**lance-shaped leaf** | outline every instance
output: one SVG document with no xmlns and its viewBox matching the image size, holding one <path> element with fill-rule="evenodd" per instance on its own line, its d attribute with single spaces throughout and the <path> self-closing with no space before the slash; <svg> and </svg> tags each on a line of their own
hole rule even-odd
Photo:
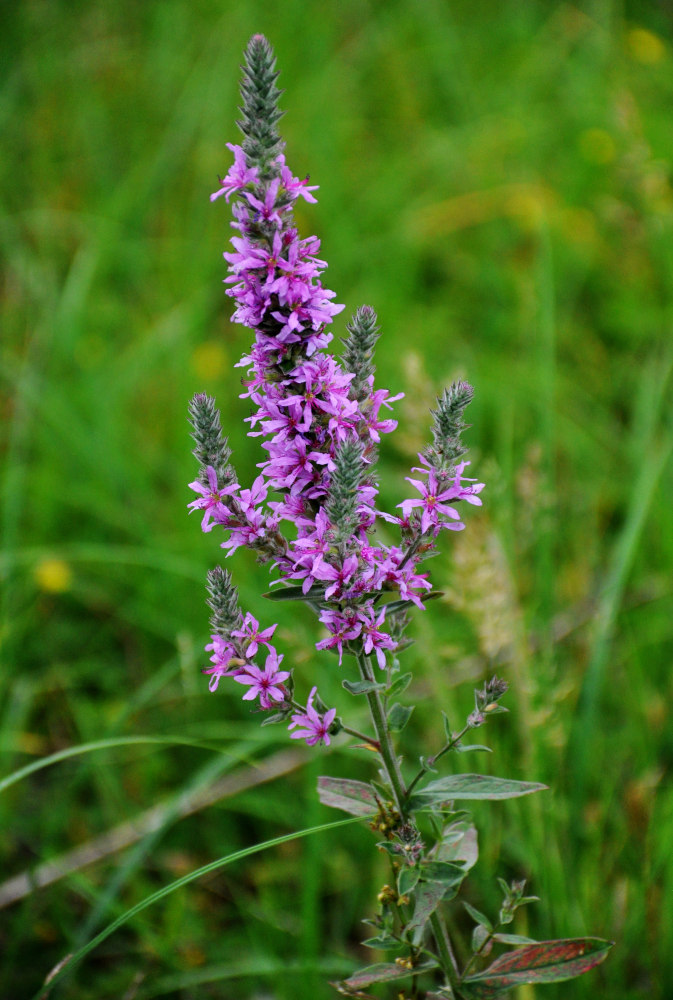
<svg viewBox="0 0 673 1000">
<path fill-rule="evenodd" d="M 353 974 L 348 979 L 332 984 L 341 992 L 346 994 L 372 984 L 396 980 L 411 976 L 415 976 L 434 969 L 438 967 L 437 962 L 430 960 L 408 969 L 401 965 L 390 963 L 380 963 L 366 967 Z"/>
<path fill-rule="evenodd" d="M 399 703 L 395 703 L 390 710 L 388 714 L 388 726 L 391 732 L 399 732 L 403 730 L 407 723 L 414 709 L 414 706 L 404 706 Z"/>
<path fill-rule="evenodd" d="M 461 883 L 465 878 L 467 874 L 463 867 L 449 862 L 441 861 L 431 861 L 422 865 L 422 876 L 425 881 L 438 882 L 443 884 L 449 886 Z"/>
<path fill-rule="evenodd" d="M 409 609 L 416 606 L 414 602 L 409 599 L 403 599 L 387 602 L 385 605 L 387 615 L 403 610 Z M 434 591 L 424 595 L 423 600 L 426 602 L 430 600 L 437 599 L 444 596 L 444 593 L 440 591 Z"/>
<path fill-rule="evenodd" d="M 470 820 L 462 819 L 452 823 L 443 830 L 442 839 L 437 848 L 435 856 L 437 860 L 459 862 L 466 872 L 473 867 L 478 859 L 478 841 L 476 828 Z"/>
<path fill-rule="evenodd" d="M 512 945 L 531 945 L 539 943 L 534 939 L 520 935 L 503 933 L 493 934 L 493 940 L 502 943 Z"/>
<path fill-rule="evenodd" d="M 523 796 L 547 788 L 544 784 L 473 774 L 457 774 L 434 780 L 413 794 L 409 803 L 411 809 L 421 808 L 455 799 L 486 799 L 490 800 L 505 799 Z"/>
<path fill-rule="evenodd" d="M 343 810 L 350 814 L 357 816 L 371 816 L 377 812 L 378 806 L 374 792 L 370 786 L 360 781 L 322 776 L 318 778 L 318 795 L 321 802 L 326 805 Z"/>
<path fill-rule="evenodd" d="M 391 683 L 387 691 L 387 695 L 391 698 L 404 692 L 409 685 L 413 677 L 412 673 L 408 672 L 395 678 Z"/>
<path fill-rule="evenodd" d="M 404 931 L 413 931 L 413 936 L 412 940 L 414 945 L 419 945 L 422 939 L 425 927 L 430 917 L 444 899 L 452 899 L 456 895 L 458 890 L 457 886 L 451 886 L 438 882 L 422 882 L 416 888 L 414 895 L 414 914 L 406 926 Z"/>
<path fill-rule="evenodd" d="M 289 586 L 265 593 L 263 597 L 275 602 L 288 601 L 305 601 L 311 603 L 320 602 L 324 602 L 324 588 L 318 587 L 313 587 L 304 593 L 302 586 Z"/>
<path fill-rule="evenodd" d="M 484 970 L 463 980 L 460 987 L 461 993 L 471 1000 L 489 1000 L 518 985 L 557 982 L 576 977 L 592 969 L 604 960 L 613 943 L 597 938 L 580 938 L 546 941 L 519 948 L 500 957 Z"/>
<path fill-rule="evenodd" d="M 398 893 L 401 897 L 412 893 L 419 881 L 421 875 L 421 871 L 420 867 L 403 867 L 399 873 L 397 883 Z"/>
<path fill-rule="evenodd" d="M 348 692 L 354 695 L 367 694 L 374 691 L 383 690 L 386 683 L 367 680 L 354 682 L 344 678 L 342 685 Z"/>
<path fill-rule="evenodd" d="M 382 934 L 368 939 L 361 942 L 363 946 L 379 950 L 386 950 L 399 949 L 401 945 L 400 941 L 390 935 L 384 933 Z"/>
</svg>

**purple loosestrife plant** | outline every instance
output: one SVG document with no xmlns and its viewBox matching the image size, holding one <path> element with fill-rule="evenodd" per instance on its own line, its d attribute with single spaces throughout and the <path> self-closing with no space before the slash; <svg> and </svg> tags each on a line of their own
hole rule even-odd
<svg viewBox="0 0 673 1000">
<path fill-rule="evenodd" d="M 240 487 L 214 400 L 200 393 L 191 401 L 190 414 L 199 468 L 190 509 L 203 511 L 202 530 L 223 529 L 226 557 L 245 545 L 275 572 L 273 599 L 302 600 L 315 612 L 324 633 L 315 646 L 357 666 L 357 674 L 342 680 L 348 694 L 367 700 L 372 731 L 361 733 L 319 699 L 319 672 L 304 704 L 295 697 L 292 670 L 272 643 L 275 627 L 241 611 L 230 573 L 218 566 L 208 574 L 208 602 L 211 609 L 210 689 L 217 690 L 221 678 L 255 705 L 264 723 L 284 723 L 291 736 L 314 748 L 340 735 L 353 736 L 377 755 L 379 765 L 370 783 L 321 777 L 318 791 L 322 802 L 367 819 L 390 863 L 390 881 L 380 892 L 367 946 L 388 957 L 333 985 L 345 995 L 364 997 L 372 984 L 391 982 L 398 997 L 492 998 L 519 984 L 565 980 L 591 969 L 604 958 L 611 944 L 595 938 L 538 942 L 505 932 L 517 908 L 536 898 L 524 895 L 524 883 L 502 884 L 504 900 L 494 921 L 463 902 L 474 926 L 470 944 L 455 948 L 449 922 L 462 884 L 477 858 L 477 834 L 468 814 L 456 805 L 466 800 L 512 798 L 542 790 L 541 784 L 456 772 L 441 776 L 437 765 L 449 752 L 467 750 L 464 737 L 500 711 L 507 685 L 495 676 L 475 693 L 475 708 L 457 732 L 445 721 L 438 748 L 406 773 L 396 742 L 413 708 L 397 701 L 412 679 L 398 663 L 411 610 L 423 610 L 432 586 L 421 565 L 435 550 L 441 532 L 462 530 L 461 507 L 480 504 L 483 484 L 465 475 L 464 414 L 474 392 L 467 382 L 454 383 L 441 395 L 432 414 L 432 438 L 407 480 L 415 492 L 392 513 L 377 509 L 376 458 L 381 436 L 396 429 L 390 406 L 400 397 L 375 386 L 374 348 L 380 334 L 374 309 L 362 305 L 347 324 L 340 360 L 329 353 L 331 323 L 343 308 L 321 281 L 325 266 L 317 237 L 299 238 L 292 211 L 299 197 L 313 204 L 316 186 L 292 175 L 277 128 L 280 116 L 274 54 L 264 36 L 255 35 L 247 47 L 242 84 L 242 145 L 228 144 L 235 161 L 211 198 L 230 201 L 234 218 L 227 293 L 234 301 L 233 320 L 251 329 L 255 340 L 239 364 L 247 371 L 243 383 L 252 408 L 249 435 L 258 437 L 265 457 L 251 487 Z M 379 518 L 392 524 L 400 537 L 396 545 L 382 544 L 375 529 Z M 410 992 L 399 992 L 404 980 L 411 982 Z M 493 960 L 494 946 L 507 949 Z"/>
</svg>

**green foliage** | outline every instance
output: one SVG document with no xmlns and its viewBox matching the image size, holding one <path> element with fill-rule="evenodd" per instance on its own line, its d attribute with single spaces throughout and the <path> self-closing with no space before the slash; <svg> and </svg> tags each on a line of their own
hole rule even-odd
<svg viewBox="0 0 673 1000">
<path fill-rule="evenodd" d="M 391 508 L 405 496 L 404 478 L 427 437 L 433 403 L 443 385 L 467 377 L 476 390 L 465 437 L 477 472 L 488 484 L 482 512 L 445 549 L 456 565 L 430 564 L 443 595 L 413 627 L 416 644 L 404 656 L 426 695 L 404 731 L 420 756 L 437 735 L 438 709 L 460 719 L 493 666 L 510 682 L 510 727 L 489 727 L 494 773 L 545 782 L 552 790 L 479 812 L 481 858 L 472 899 L 477 910 L 495 914 L 501 902 L 491 876 L 525 877 L 542 902 L 517 914 L 511 928 L 541 940 L 584 929 L 619 942 L 605 966 L 572 984 L 572 997 L 665 998 L 673 975 L 673 798 L 663 778 L 670 760 L 672 495 L 670 404 L 673 198 L 670 185 L 671 29 L 663 6 L 434 3 L 199 2 L 55 2 L 8 5 L 0 34 L 4 152 L 1 163 L 3 276 L 0 356 L 3 466 L 0 505 L 1 777 L 71 749 L 78 754 L 17 780 L 0 798 L 0 851 L 15 901 L 0 910 L 0 995 L 31 996 L 56 964 L 133 906 L 191 870 L 295 828 L 315 798 L 311 753 L 290 744 L 283 726 L 259 729 L 239 700 L 207 689 L 202 584 L 213 550 L 185 509 L 196 469 L 183 412 L 195 392 L 217 393 L 236 471 L 247 485 L 260 458 L 232 367 L 248 345 L 243 331 L 229 325 L 220 254 L 229 236 L 226 207 L 207 203 L 228 163 L 240 52 L 253 31 L 265 32 L 279 54 L 290 112 L 284 120 L 289 164 L 321 185 L 318 206 L 296 211 L 300 231 L 321 236 L 329 283 L 351 314 L 366 300 L 378 313 L 377 378 L 407 398 L 396 407 L 401 426 L 382 448 L 382 496 Z M 255 856 L 171 894 L 108 937 L 52 997 L 139 996 L 328 998 L 325 976 L 346 977 L 354 967 L 358 920 L 385 871 L 371 868 L 368 832 L 349 828 L 317 837 Z M 308 683 L 317 661 L 313 620 L 299 600 L 271 605 L 260 598 L 269 576 L 248 552 L 235 555 L 241 604 L 263 622 L 280 615 L 279 646 Z M 183 812 L 219 745 L 219 799 Z M 340 682 L 356 672 L 335 660 L 320 692 L 358 712 Z M 352 776 L 362 753 L 336 748 L 328 771 Z M 417 885 L 428 914 L 440 883 Z M 43 863 L 60 859 L 66 874 L 49 883 Z M 438 781 L 451 771 L 452 755 L 438 762 Z M 567 988 L 549 985 L 546 1000 L 567 996 Z M 83 746 L 105 741 L 107 750 L 84 755 Z M 157 733 L 175 745 L 141 744 Z"/>
<path fill-rule="evenodd" d="M 563 940 L 539 942 L 519 948 L 499 958 L 480 974 L 470 977 L 461 983 L 461 992 L 466 1000 L 489 1000 L 504 993 L 521 984 L 544 984 L 568 980 L 591 970 L 604 959 L 612 944 L 592 938 Z"/>
</svg>

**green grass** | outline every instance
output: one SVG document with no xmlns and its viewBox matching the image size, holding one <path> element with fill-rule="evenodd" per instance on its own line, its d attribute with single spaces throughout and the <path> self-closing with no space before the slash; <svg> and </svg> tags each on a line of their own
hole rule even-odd
<svg viewBox="0 0 673 1000">
<path fill-rule="evenodd" d="M 315 801 L 317 773 L 368 775 L 371 763 L 344 749 L 292 758 L 285 730 L 261 729 L 224 685 L 213 696 L 200 674 L 207 623 L 202 582 L 219 551 L 185 510 L 194 469 L 185 415 L 193 391 L 216 393 L 242 480 L 252 479 L 259 455 L 246 430 L 234 364 L 248 344 L 248 332 L 229 324 L 222 255 L 229 233 L 227 207 L 207 202 L 234 140 L 239 62 L 250 33 L 267 33 L 279 57 L 289 163 L 320 186 L 320 202 L 297 213 L 301 231 L 321 236 L 328 281 L 348 313 L 368 301 L 380 315 L 379 384 L 404 392 L 399 429 L 384 445 L 380 470 L 383 502 L 399 503 L 437 391 L 459 374 L 476 385 L 469 436 L 475 472 L 487 482 L 484 506 L 430 567 L 446 598 L 417 619 L 406 665 L 415 671 L 419 706 L 409 727 L 410 753 L 428 752 L 440 703 L 456 726 L 471 707 L 472 689 L 495 669 L 510 681 L 509 712 L 484 733 L 497 751 L 487 765 L 502 775 L 546 782 L 552 791 L 526 801 L 477 808 L 482 858 L 470 884 L 471 902 L 486 912 L 497 907 L 496 875 L 527 878 L 540 900 L 516 930 L 536 936 L 599 935 L 618 941 L 605 966 L 572 986 L 572 999 L 666 997 L 673 970 L 671 654 L 673 650 L 672 406 L 673 201 L 670 155 L 673 24 L 663 5 L 600 1 L 589 4 L 325 0 L 112 3 L 45 0 L 4 9 L 0 34 L 2 156 L 0 402 L 2 417 L 0 778 L 27 771 L 0 795 L 0 853 L 5 881 L 65 857 L 67 872 L 0 909 L 0 996 L 31 997 L 55 965 L 136 906 L 137 914 L 98 945 L 51 995 L 79 1000 L 150 996 L 314 1000 L 335 995 L 326 984 L 369 957 L 358 946 L 384 874 L 368 831 L 356 825 L 281 844 L 191 882 L 142 910 L 144 900 L 191 872 L 256 844 L 338 819 Z M 319 672 L 322 697 L 352 712 L 338 672 L 312 650 L 318 634 L 306 610 L 264 602 L 269 577 L 246 552 L 231 559 L 243 606 L 267 623 L 280 616 L 279 645 L 306 687 Z M 119 830 L 159 804 L 160 818 L 125 841 Z M 550 987 L 534 993 L 555 1000 L 569 991 Z M 72 749 L 105 742 L 106 748 L 69 756 Z M 261 783 L 262 761 L 278 776 Z"/>
</svg>

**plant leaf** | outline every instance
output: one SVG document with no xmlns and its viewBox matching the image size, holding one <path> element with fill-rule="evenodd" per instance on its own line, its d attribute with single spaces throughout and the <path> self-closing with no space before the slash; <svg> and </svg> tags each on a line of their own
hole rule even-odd
<svg viewBox="0 0 673 1000">
<path fill-rule="evenodd" d="M 494 940 L 504 944 L 517 945 L 522 945 L 537 944 L 538 942 L 534 939 L 520 935 L 502 933 L 494 934 Z"/>
<path fill-rule="evenodd" d="M 362 945 L 371 948 L 381 950 L 389 950 L 400 947 L 400 942 L 390 935 L 382 934 L 382 935 L 362 941 Z"/>
<path fill-rule="evenodd" d="M 311 603 L 324 602 L 325 598 L 324 593 L 324 588 L 318 587 L 312 587 L 305 593 L 301 586 L 290 586 L 271 591 L 261 595 L 265 598 L 275 602 L 288 601 L 305 601 Z"/>
<path fill-rule="evenodd" d="M 366 694 L 375 691 L 385 689 L 385 683 L 372 681 L 358 681 L 354 682 L 344 679 L 342 682 L 342 686 L 350 693 L 354 695 Z"/>
<path fill-rule="evenodd" d="M 415 976 L 438 967 L 437 962 L 430 960 L 422 963 L 410 969 L 394 963 L 380 963 L 363 968 L 338 984 L 332 984 L 342 992 L 348 992 L 375 983 L 391 981 L 411 976 Z"/>
<path fill-rule="evenodd" d="M 320 776 L 318 780 L 318 795 L 321 802 L 326 805 L 340 809 L 356 816 L 370 816 L 377 812 L 378 806 L 374 792 L 370 786 L 362 782 L 349 779 L 334 778 L 327 776 Z"/>
<path fill-rule="evenodd" d="M 405 867 L 400 872 L 398 878 L 398 892 L 401 897 L 413 892 L 421 876 L 421 871 L 420 867 Z"/>
<path fill-rule="evenodd" d="M 548 788 L 542 784 L 474 774 L 459 774 L 449 776 L 433 781 L 413 794 L 409 803 L 411 809 L 422 808 L 435 803 L 440 804 L 448 800 L 461 799 L 481 799 L 494 800 L 518 797 Z"/>
<path fill-rule="evenodd" d="M 50 990 L 70 973 L 77 964 L 115 931 L 139 913 L 168 895 L 197 879 L 229 864 L 272 847 L 311 835 L 353 823 L 355 819 L 349 818 L 305 829 L 245 848 L 211 862 L 181 877 L 151 894 L 124 912 L 82 947 L 60 964 L 58 971 L 51 976 L 49 983 Z M 44 985 L 34 995 L 33 1000 L 41 1000 L 44 996 Z"/>
<path fill-rule="evenodd" d="M 441 715 L 442 715 L 444 731 L 446 736 L 447 742 L 451 742 L 453 737 L 448 717 L 442 709 Z"/>
<path fill-rule="evenodd" d="M 456 885 L 463 881 L 467 874 L 463 867 L 449 862 L 441 861 L 432 861 L 422 866 L 422 876 L 424 881 L 439 882 L 447 886 Z"/>
<path fill-rule="evenodd" d="M 396 678 L 392 682 L 387 690 L 386 694 L 390 697 L 396 696 L 404 692 L 410 684 L 413 677 L 412 673 L 408 672 Z"/>
<path fill-rule="evenodd" d="M 545 941 L 519 948 L 498 958 L 485 970 L 464 980 L 460 987 L 462 993 L 471 1000 L 488 1000 L 520 984 L 527 984 L 557 982 L 576 977 L 592 969 L 604 960 L 613 943 L 597 938 L 579 938 Z"/>
<path fill-rule="evenodd" d="M 492 951 L 492 943 L 485 947 L 486 942 L 489 937 L 489 931 L 481 924 L 477 924 L 473 929 L 471 940 L 472 952 L 479 952 L 483 958 Z"/>
<path fill-rule="evenodd" d="M 476 828 L 470 820 L 463 819 L 451 823 L 443 832 L 443 839 L 437 848 L 436 860 L 451 861 L 461 864 L 464 870 L 468 871 L 476 864 L 479 854 L 477 832 Z"/>
<path fill-rule="evenodd" d="M 375 845 L 378 849 L 383 851 L 389 854 L 393 858 L 397 858 L 399 861 L 399 852 L 398 845 L 390 841 L 381 841 Z"/>
<path fill-rule="evenodd" d="M 269 716 L 264 717 L 261 723 L 262 726 L 266 726 L 287 721 L 291 713 L 284 711 L 275 713 Z"/>
<path fill-rule="evenodd" d="M 439 882 L 422 882 L 417 887 L 414 894 L 415 903 L 413 916 L 406 926 L 405 930 L 414 932 L 413 937 L 413 944 L 418 945 L 422 939 L 425 927 L 431 915 L 446 897 L 453 898 L 458 890 L 454 890 Z"/>
<path fill-rule="evenodd" d="M 399 732 L 403 730 L 407 723 L 414 709 L 414 706 L 404 706 L 399 703 L 395 703 L 390 710 L 388 714 L 388 723 L 389 729 L 393 732 Z"/>
<path fill-rule="evenodd" d="M 463 906 L 465 907 L 469 914 L 476 923 L 486 928 L 489 932 L 493 932 L 493 926 L 489 919 L 477 909 L 467 902 L 463 900 Z"/>
<path fill-rule="evenodd" d="M 390 614 L 405 609 L 416 607 L 415 602 L 409 599 L 401 599 L 385 603 L 386 614 Z M 423 596 L 423 601 L 425 602 L 442 597 L 444 593 L 440 591 L 434 591 Z"/>
</svg>

